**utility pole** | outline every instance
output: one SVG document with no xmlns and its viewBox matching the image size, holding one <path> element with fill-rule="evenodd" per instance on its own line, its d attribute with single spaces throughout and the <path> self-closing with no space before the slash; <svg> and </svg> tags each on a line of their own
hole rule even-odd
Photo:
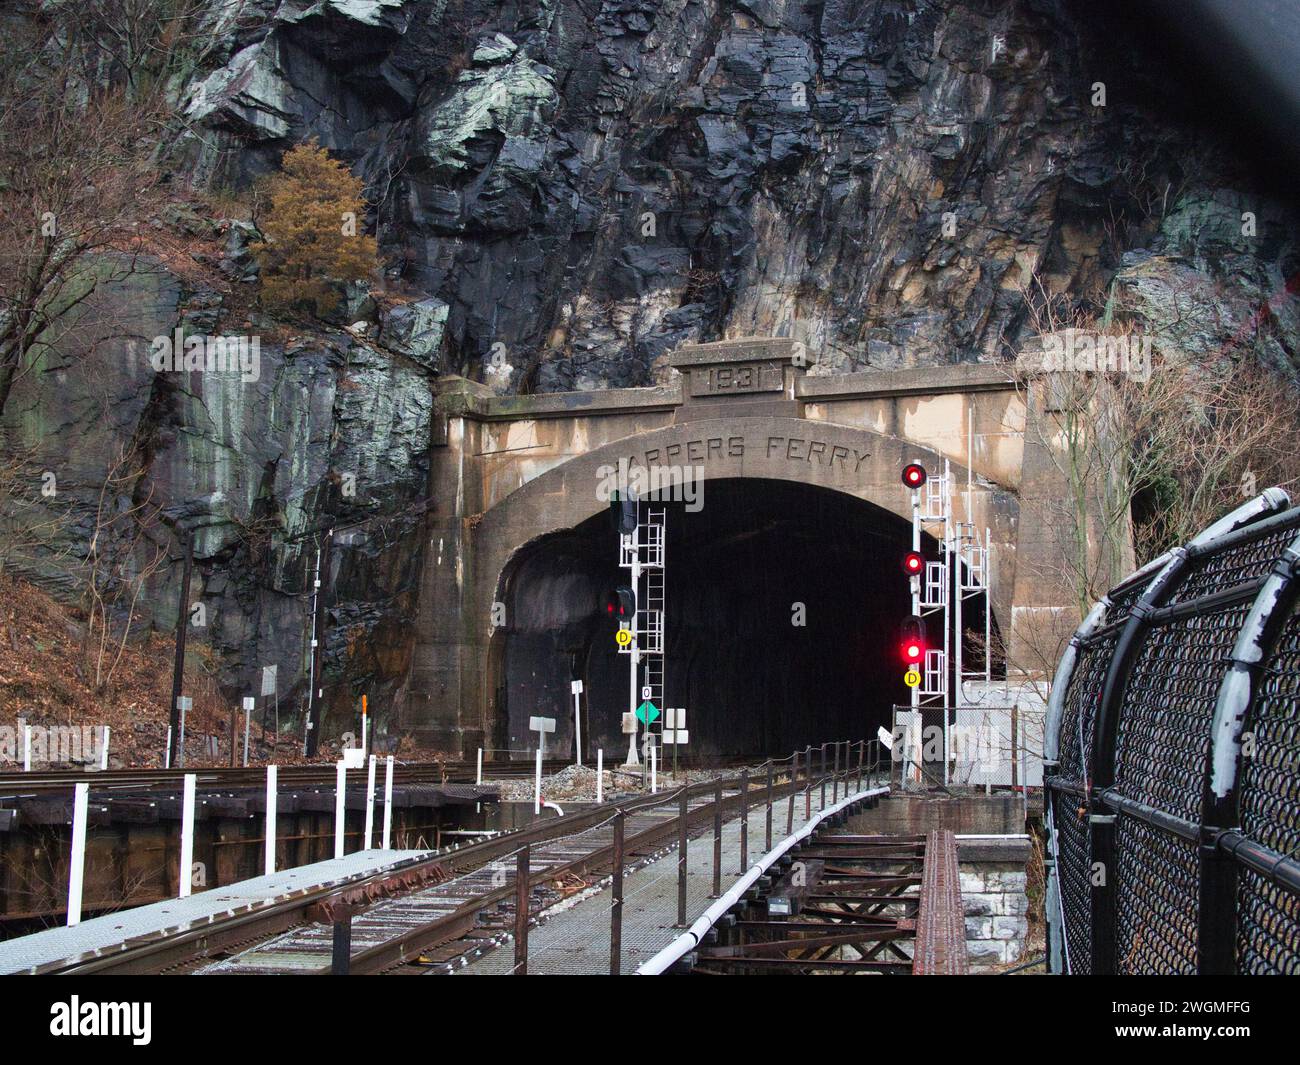
<svg viewBox="0 0 1300 1065">
<path fill-rule="evenodd" d="M 321 683 L 325 621 L 325 597 L 322 582 L 322 573 L 328 574 L 333 528 L 326 531 L 322 546 L 317 548 L 313 591 L 311 653 L 309 669 L 309 694 L 304 751 L 305 757 L 314 757 L 318 751 L 320 724 L 320 699 L 323 689 Z"/>
<path fill-rule="evenodd" d="M 178 765 L 177 745 L 180 741 L 180 718 L 179 699 L 182 692 L 187 629 L 189 618 L 189 594 L 191 578 L 193 553 L 193 535 L 188 529 L 185 533 L 185 554 L 181 584 L 179 595 L 175 634 L 175 651 L 171 702 L 169 710 L 169 743 L 167 765 Z"/>
</svg>

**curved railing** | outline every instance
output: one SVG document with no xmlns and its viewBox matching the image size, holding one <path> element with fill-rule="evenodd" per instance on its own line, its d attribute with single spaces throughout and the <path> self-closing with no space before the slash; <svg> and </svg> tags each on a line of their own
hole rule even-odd
<svg viewBox="0 0 1300 1065">
<path fill-rule="evenodd" d="M 1050 967 L 1057 973 L 1300 973 L 1300 564 L 1300 512 L 1279 489 L 1272 489 L 1123 581 L 1097 604 L 1072 638 L 1057 671 L 1048 710 L 1044 760 L 1049 869 L 1047 905 Z"/>
</svg>

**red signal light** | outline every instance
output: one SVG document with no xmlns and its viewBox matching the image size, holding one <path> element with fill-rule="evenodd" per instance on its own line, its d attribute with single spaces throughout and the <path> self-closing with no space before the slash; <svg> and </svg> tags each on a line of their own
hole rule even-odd
<svg viewBox="0 0 1300 1065">
<path fill-rule="evenodd" d="M 915 463 L 910 463 L 903 468 L 901 479 L 904 486 L 910 489 L 918 489 L 927 482 L 927 473 L 922 465 Z"/>
<path fill-rule="evenodd" d="M 903 564 L 905 573 L 910 576 L 920 575 L 924 569 L 924 558 L 919 552 L 911 551 L 905 555 Z"/>
<path fill-rule="evenodd" d="M 899 645 L 899 649 L 904 662 L 911 666 L 919 665 L 924 658 L 927 645 L 924 623 L 920 617 L 913 616 L 907 619 L 902 626 L 902 637 Z"/>
<path fill-rule="evenodd" d="M 619 586 L 608 593 L 605 599 L 605 608 L 607 616 L 619 619 L 628 619 L 636 613 L 636 596 L 629 586 Z"/>
</svg>

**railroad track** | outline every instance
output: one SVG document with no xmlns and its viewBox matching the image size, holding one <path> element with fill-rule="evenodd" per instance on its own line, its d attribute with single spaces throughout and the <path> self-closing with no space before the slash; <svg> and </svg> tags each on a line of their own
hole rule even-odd
<svg viewBox="0 0 1300 1065">
<path fill-rule="evenodd" d="M 90 783 L 92 794 L 181 789 L 185 775 L 195 773 L 199 791 L 214 791 L 264 788 L 266 778 L 266 767 L 131 769 L 92 771 L 53 771 L 0 773 L 0 801 L 70 791 L 77 783 Z M 394 770 L 394 784 L 474 783 L 476 776 L 475 761 L 396 763 Z M 313 765 L 282 765 L 278 767 L 278 781 L 282 789 L 322 786 L 333 787 L 336 777 L 335 763 Z M 519 779 L 531 776 L 534 771 L 534 762 L 486 762 L 483 776 L 492 779 Z M 555 759 L 543 763 L 543 772 L 549 775 L 570 764 L 567 760 Z M 365 780 L 367 769 L 348 770 L 349 785 Z"/>
<path fill-rule="evenodd" d="M 137 768 L 110 770 L 55 770 L 24 772 L 0 772 L 0 799 L 34 796 L 39 793 L 68 791 L 77 783 L 90 783 L 93 793 L 127 790 L 175 790 L 181 788 L 185 774 L 196 773 L 198 789 L 214 790 L 265 787 L 266 766 L 249 767 Z M 474 783 L 477 772 L 475 759 L 395 763 L 394 784 Z M 334 787 L 336 762 L 307 765 L 278 765 L 278 778 L 281 788 L 324 786 Z M 521 760 L 484 762 L 484 780 L 530 779 L 536 770 L 534 760 Z M 727 758 L 714 763 L 714 768 L 730 768 L 753 763 L 762 756 Z M 570 759 L 550 759 L 543 762 L 543 773 L 549 776 L 572 764 Z M 348 770 L 348 783 L 364 779 L 367 769 Z M 608 768 L 615 772 L 621 767 L 610 764 Z"/>
<path fill-rule="evenodd" d="M 123 945 L 121 950 L 89 960 L 67 960 L 40 968 L 43 973 L 328 973 L 334 922 L 346 914 L 351 923 L 350 971 L 357 974 L 446 972 L 448 961 L 494 943 L 513 922 L 511 902 L 516 896 L 514 855 L 526 844 L 530 847 L 529 910 L 534 914 L 564 895 L 563 884 L 579 889 L 598 883 L 612 869 L 614 817 L 623 815 L 625 861 L 632 863 L 655 854 L 678 835 L 677 812 L 685 792 L 688 828 L 693 832 L 740 812 L 740 776 L 663 790 L 660 794 L 623 799 L 543 821 L 529 827 L 338 884 L 312 890 L 248 911 Z M 787 772 L 772 783 L 774 800 L 809 786 L 807 776 L 791 783 Z M 746 804 L 765 801 L 766 782 L 750 777 Z M 813 787 L 824 778 L 814 774 Z"/>
</svg>

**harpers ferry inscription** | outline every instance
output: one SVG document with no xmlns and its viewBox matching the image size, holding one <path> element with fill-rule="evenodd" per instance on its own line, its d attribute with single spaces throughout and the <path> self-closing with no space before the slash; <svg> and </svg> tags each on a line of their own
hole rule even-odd
<svg viewBox="0 0 1300 1065">
<path fill-rule="evenodd" d="M 644 451 L 643 462 L 647 467 L 662 464 L 676 465 L 681 463 L 704 464 L 726 458 L 739 458 L 755 454 L 768 460 L 815 464 L 831 469 L 839 468 L 852 473 L 857 473 L 870 452 L 832 444 L 809 437 L 789 437 L 770 435 L 754 441 L 742 435 L 704 437 Z"/>
</svg>

